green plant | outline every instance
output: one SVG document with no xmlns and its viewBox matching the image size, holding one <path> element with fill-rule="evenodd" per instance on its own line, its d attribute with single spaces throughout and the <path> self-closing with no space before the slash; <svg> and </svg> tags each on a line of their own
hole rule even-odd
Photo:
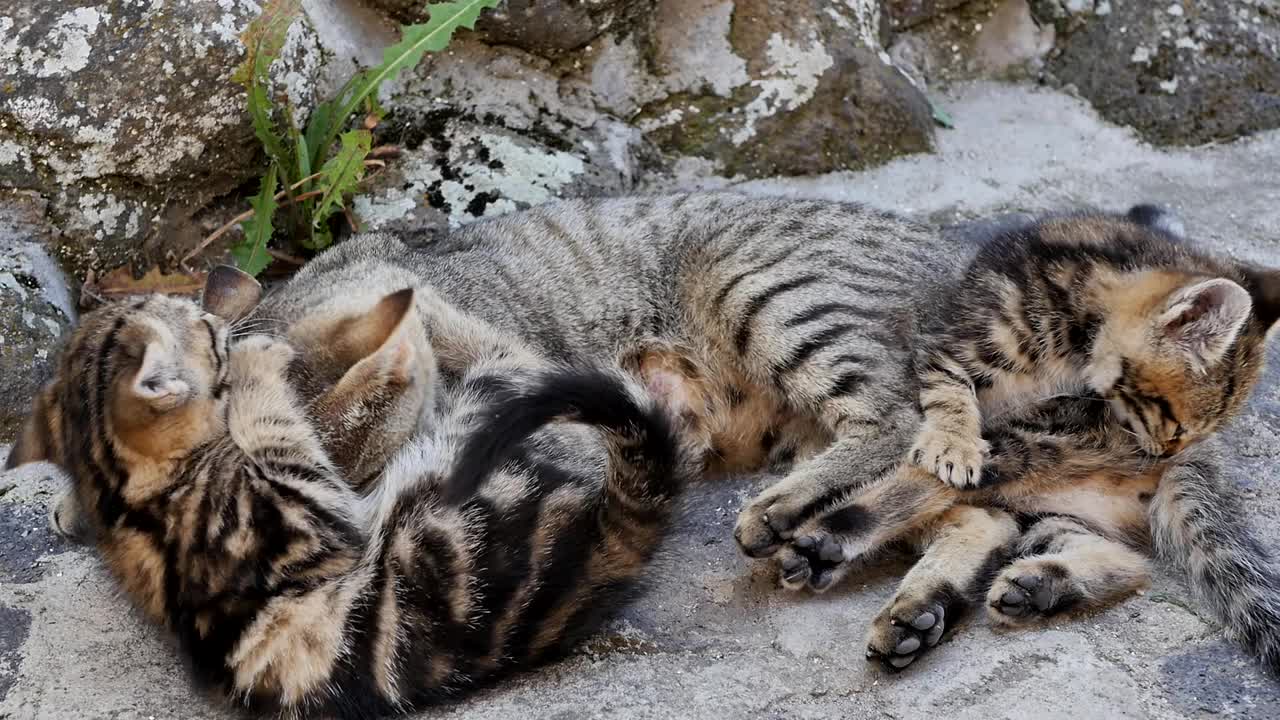
<svg viewBox="0 0 1280 720">
<path fill-rule="evenodd" d="M 320 250 L 332 243 L 329 220 L 335 213 L 346 208 L 347 198 L 358 191 L 372 150 L 372 132 L 365 127 L 347 129 L 356 113 L 380 119 L 383 113 L 376 100 L 381 84 L 420 62 L 425 53 L 444 50 L 457 28 L 473 28 L 482 10 L 495 7 L 501 0 L 461 0 L 426 5 L 430 17 L 426 23 L 402 26 L 400 41 L 384 50 L 382 63 L 352 76 L 331 99 L 315 105 L 303 130 L 297 127 L 288 99 L 272 97 L 268 72 L 283 47 L 288 29 L 301 11 L 301 0 L 267 0 L 261 13 L 241 35 L 248 55 L 232 77 L 246 88 L 247 105 L 256 137 L 262 143 L 268 162 L 257 196 L 251 202 L 252 209 L 238 217 L 245 239 L 230 249 L 241 269 L 256 276 L 270 263 L 269 242 L 279 232 L 308 250 Z M 287 222 L 282 229 L 274 226 L 277 210 L 287 210 Z M 187 257 L 193 256 L 214 238 L 218 232 Z"/>
</svg>

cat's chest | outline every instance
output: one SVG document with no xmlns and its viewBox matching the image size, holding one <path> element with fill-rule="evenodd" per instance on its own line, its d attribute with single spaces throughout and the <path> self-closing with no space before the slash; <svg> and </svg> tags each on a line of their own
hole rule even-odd
<svg viewBox="0 0 1280 720">
<path fill-rule="evenodd" d="M 1084 375 L 1077 369 L 1064 362 L 1056 362 L 1039 367 L 1034 374 L 1001 372 L 995 375 L 989 384 L 978 391 L 978 400 L 984 418 L 995 418 L 1008 413 L 1017 412 L 1052 397 L 1081 394 L 1087 390 Z"/>
</svg>

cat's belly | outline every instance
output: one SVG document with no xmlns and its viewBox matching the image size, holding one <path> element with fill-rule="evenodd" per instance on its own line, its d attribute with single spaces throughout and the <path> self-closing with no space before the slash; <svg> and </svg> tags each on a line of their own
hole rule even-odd
<svg viewBox="0 0 1280 720">
<path fill-rule="evenodd" d="M 1058 488 L 1010 499 L 1002 504 L 1019 513 L 1068 515 L 1082 520 L 1104 534 L 1117 539 L 1142 538 L 1148 534 L 1149 525 L 1147 508 L 1164 469 L 1163 464 L 1156 464 L 1143 473 L 1132 473 L 1099 471 Z"/>
</svg>

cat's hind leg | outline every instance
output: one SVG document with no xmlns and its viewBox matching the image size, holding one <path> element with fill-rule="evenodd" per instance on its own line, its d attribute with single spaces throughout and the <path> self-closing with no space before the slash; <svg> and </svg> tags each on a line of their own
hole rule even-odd
<svg viewBox="0 0 1280 720">
<path fill-rule="evenodd" d="M 786 589 L 799 590 L 805 587 L 821 592 L 837 584 L 847 573 L 855 560 L 868 557 L 892 543 L 918 534 L 954 506 L 960 493 L 938 482 L 934 475 L 904 462 L 880 480 L 865 486 L 851 489 L 797 528 L 793 537 L 778 553 L 781 583 Z"/>
<path fill-rule="evenodd" d="M 1125 545 L 1097 534 L 1086 525 L 1070 517 L 1050 517 L 1041 520 L 1027 530 L 1019 542 L 1018 553 L 1021 557 L 1003 569 L 996 578 L 987 595 L 989 617 L 997 624 L 1007 626 L 1025 625 L 1066 612 L 1084 612 L 1104 608 L 1147 586 L 1150 580 L 1150 563 L 1144 555 Z"/>
<path fill-rule="evenodd" d="M 944 512 L 937 521 L 919 534 L 916 540 L 924 554 L 905 576 L 894 595 L 872 622 L 868 632 L 866 653 L 868 660 L 879 661 L 892 671 L 908 667 L 919 655 L 936 645 L 948 629 L 953 628 L 972 604 L 981 600 L 992 575 L 1007 559 L 1018 536 L 1018 526 L 1010 514 L 998 510 L 959 505 Z"/>
</svg>

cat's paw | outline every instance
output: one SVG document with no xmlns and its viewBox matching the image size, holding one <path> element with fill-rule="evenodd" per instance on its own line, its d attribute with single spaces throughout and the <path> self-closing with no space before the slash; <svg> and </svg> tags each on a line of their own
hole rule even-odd
<svg viewBox="0 0 1280 720">
<path fill-rule="evenodd" d="M 762 558 L 774 556 L 786 541 L 791 539 L 802 518 L 805 503 L 791 493 L 770 488 L 762 493 L 740 512 L 734 531 L 734 537 L 743 553 L 752 558 Z"/>
<path fill-rule="evenodd" d="M 924 652 L 938 644 L 947 629 L 947 602 L 943 591 L 922 596 L 905 596 L 901 593 L 874 619 L 868 633 L 866 656 L 869 661 L 878 661 L 888 669 L 896 671 L 905 668 Z"/>
<path fill-rule="evenodd" d="M 779 551 L 780 584 L 788 590 L 797 591 L 808 588 L 816 592 L 823 592 L 834 585 L 845 576 L 848 566 L 841 543 L 835 536 L 819 532 L 797 536 Z"/>
<path fill-rule="evenodd" d="M 960 489 L 977 487 L 981 482 L 981 470 L 989 451 L 989 444 L 979 435 L 925 427 L 918 436 L 908 455 L 912 463 L 938 476 L 944 483 Z"/>
<path fill-rule="evenodd" d="M 50 529 L 56 534 L 66 539 L 79 544 L 90 544 L 93 539 L 93 531 L 88 519 L 82 511 L 77 497 L 73 491 L 64 491 L 51 507 L 48 518 Z"/>
<path fill-rule="evenodd" d="M 250 335 L 235 342 L 230 349 L 230 366 L 229 371 L 234 378 L 254 377 L 282 375 L 295 356 L 295 351 L 288 343 L 275 337 L 264 335 Z"/>
<path fill-rule="evenodd" d="M 1004 569 L 992 584 L 987 596 L 989 616 L 994 622 L 1005 625 L 1025 625 L 1068 610 L 1080 603 L 1083 597 L 1070 571 L 1060 563 L 1050 559 L 1033 557 L 1019 560 Z"/>
</svg>

